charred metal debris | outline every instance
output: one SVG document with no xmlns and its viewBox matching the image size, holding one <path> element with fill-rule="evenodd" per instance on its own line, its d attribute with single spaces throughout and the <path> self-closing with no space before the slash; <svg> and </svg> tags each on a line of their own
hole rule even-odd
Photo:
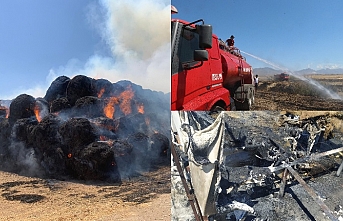
<svg viewBox="0 0 343 221">
<path fill-rule="evenodd" d="M 198 147 L 199 142 L 195 141 L 193 135 L 196 131 L 200 131 L 212 125 L 215 121 L 207 112 L 186 112 L 187 120 L 182 124 L 181 129 L 188 137 L 188 143 L 184 144 L 180 141 L 178 132 L 172 129 L 174 156 L 174 163 L 180 161 L 179 171 L 186 192 L 194 213 L 194 220 L 331 220 L 340 220 L 341 201 L 335 201 L 335 205 L 327 206 L 319 190 L 315 191 L 308 183 L 315 182 L 318 177 L 325 176 L 331 176 L 338 178 L 343 168 L 341 153 L 343 151 L 342 134 L 334 132 L 334 123 L 331 119 L 337 117 L 342 121 L 342 113 L 335 116 L 325 113 L 318 112 L 314 116 L 302 119 L 298 116 L 290 113 L 282 114 L 278 112 L 236 112 L 234 118 L 228 113 L 222 113 L 216 116 L 224 121 L 223 143 L 216 162 L 214 176 L 210 193 L 214 196 L 208 196 L 205 207 L 198 206 L 202 199 L 197 200 L 197 194 L 194 188 L 201 178 L 197 177 L 198 173 L 191 172 L 189 164 L 196 164 L 203 168 L 212 162 L 208 158 L 209 152 L 206 148 Z M 214 203 L 215 213 L 210 215 L 205 211 L 210 203 Z M 295 193 L 300 188 L 309 198 L 298 197 Z M 315 212 L 306 206 L 316 204 L 320 211 Z M 285 208 L 294 211 L 285 213 Z M 322 188 L 325 189 L 325 183 L 321 183 Z M 173 213 L 173 220 L 178 220 Z M 303 203 L 302 199 L 306 199 L 307 203 Z M 182 149 L 182 144 L 187 149 Z M 283 205 L 284 209 L 280 209 Z"/>
</svg>

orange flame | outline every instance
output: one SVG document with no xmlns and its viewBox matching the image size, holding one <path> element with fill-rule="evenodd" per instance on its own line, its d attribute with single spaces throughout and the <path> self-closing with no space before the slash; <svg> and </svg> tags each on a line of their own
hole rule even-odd
<svg viewBox="0 0 343 221">
<path fill-rule="evenodd" d="M 72 156 L 72 154 L 70 153 L 66 156 L 69 158 L 73 157 Z"/>
<path fill-rule="evenodd" d="M 98 96 L 98 98 L 101 98 L 103 95 L 105 91 L 105 89 L 103 88 L 99 91 Z"/>
<path fill-rule="evenodd" d="M 38 122 L 40 122 L 42 119 L 40 115 L 40 109 L 39 105 L 36 104 L 34 108 L 34 113 Z"/>
<path fill-rule="evenodd" d="M 108 118 L 113 119 L 114 114 L 115 110 L 115 109 L 114 105 L 118 103 L 118 99 L 116 97 L 113 97 L 109 98 L 108 102 L 104 109 L 104 113 Z"/>
<path fill-rule="evenodd" d="M 131 99 L 133 98 L 134 94 L 131 87 L 128 87 L 128 89 L 124 91 L 120 94 L 121 103 L 120 104 L 120 108 L 124 114 L 125 115 L 127 115 L 131 113 L 132 112 L 131 107 Z"/>
<path fill-rule="evenodd" d="M 144 114 L 144 108 L 143 104 L 141 104 L 137 106 L 137 109 L 139 113 Z"/>
</svg>

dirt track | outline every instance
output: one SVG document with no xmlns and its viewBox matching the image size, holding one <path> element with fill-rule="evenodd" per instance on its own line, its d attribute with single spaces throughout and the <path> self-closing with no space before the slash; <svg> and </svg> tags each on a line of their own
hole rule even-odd
<svg viewBox="0 0 343 221">
<path fill-rule="evenodd" d="M 170 166 L 163 166 L 152 172 L 145 173 L 128 181 L 125 181 L 120 184 L 112 184 L 97 182 L 83 182 L 72 180 L 62 181 L 51 179 L 43 179 L 21 176 L 11 173 L 0 171 L 0 220 L 99 220 L 103 221 L 110 220 L 125 220 L 129 221 L 142 220 L 170 220 Z"/>
<path fill-rule="evenodd" d="M 255 103 L 252 108 L 252 110 L 309 110 L 314 111 L 337 110 L 343 110 L 343 100 L 339 100 L 333 99 L 328 98 L 315 88 L 299 80 L 294 80 L 280 82 L 276 82 L 271 79 L 262 79 L 255 96 Z M 335 93 L 341 94 L 341 91 L 337 91 L 337 87 Z M 343 87 L 338 87 L 339 89 L 343 88 Z"/>
</svg>

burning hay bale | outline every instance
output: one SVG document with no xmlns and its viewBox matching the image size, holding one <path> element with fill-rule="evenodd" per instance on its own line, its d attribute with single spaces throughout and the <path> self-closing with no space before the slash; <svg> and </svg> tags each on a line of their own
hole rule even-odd
<svg viewBox="0 0 343 221">
<path fill-rule="evenodd" d="M 118 95 L 117 90 L 115 90 L 115 86 L 109 81 L 105 79 L 98 79 L 94 81 L 95 89 L 98 98 L 105 98 L 112 97 Z M 126 89 L 121 87 L 121 92 L 122 92 Z"/>
<path fill-rule="evenodd" d="M 82 75 L 78 75 L 71 79 L 65 76 L 58 77 L 51 84 L 44 98 L 37 98 L 24 94 L 18 96 L 9 105 L 9 110 L 5 107 L 0 107 L 0 168 L 27 175 L 60 178 L 70 175 L 80 179 L 98 179 L 118 182 L 123 178 L 128 178 L 141 172 L 151 169 L 151 165 L 160 163 L 156 159 L 167 164 L 168 160 L 166 153 L 169 147 L 169 140 L 166 135 L 169 135 L 169 95 L 163 95 L 159 92 L 148 91 L 127 81 L 123 84 L 112 83 L 104 79 L 96 80 Z M 153 100 L 155 95 L 159 101 L 166 104 L 163 109 L 161 103 L 152 104 L 146 101 Z M 152 107 L 147 107 L 150 112 L 146 113 L 146 103 Z M 139 93 L 134 89 L 139 89 Z"/>
<path fill-rule="evenodd" d="M 29 118 L 33 116 L 35 116 L 34 110 L 35 104 L 36 103 L 35 98 L 29 95 L 25 94 L 22 94 L 18 96 L 11 102 L 9 112 L 10 110 L 9 120 L 10 124 L 14 124 L 16 120 L 24 118 Z"/>
</svg>

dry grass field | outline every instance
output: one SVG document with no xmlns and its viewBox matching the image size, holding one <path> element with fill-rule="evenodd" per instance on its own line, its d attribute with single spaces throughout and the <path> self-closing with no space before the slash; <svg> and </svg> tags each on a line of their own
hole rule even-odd
<svg viewBox="0 0 343 221">
<path fill-rule="evenodd" d="M 318 87 L 315 86 L 307 81 L 303 81 L 295 77 L 291 76 L 289 81 L 275 81 L 273 76 L 262 76 L 260 78 L 260 84 L 256 93 L 255 99 L 255 103 L 252 110 L 310 110 L 314 111 L 329 110 L 343 110 L 343 75 L 308 75 L 304 78 L 309 78 L 313 80 L 333 92 L 339 95 L 342 99 L 332 99 L 328 94 Z"/>
<path fill-rule="evenodd" d="M 132 221 L 139 220 L 170 220 L 170 166 L 163 166 L 154 171 L 142 174 L 141 176 L 130 179 L 118 184 L 113 184 L 96 181 L 87 181 L 68 180 L 64 181 L 52 179 L 44 179 L 22 176 L 12 173 L 0 171 L 0 220 L 52 220 L 56 221 L 69 220 L 97 220 L 101 221 L 120 220 Z"/>
</svg>

